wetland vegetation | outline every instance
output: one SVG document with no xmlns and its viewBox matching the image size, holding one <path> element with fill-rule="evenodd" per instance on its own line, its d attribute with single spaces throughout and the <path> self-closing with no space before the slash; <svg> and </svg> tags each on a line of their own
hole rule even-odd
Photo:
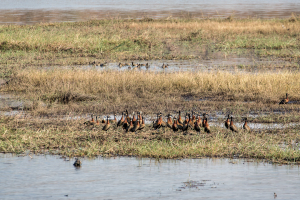
<svg viewBox="0 0 300 200">
<path fill-rule="evenodd" d="M 0 116 L 0 152 L 22 153 L 27 150 L 37 153 L 50 153 L 70 156 L 125 155 L 159 158 L 236 157 L 267 159 L 273 162 L 288 163 L 300 163 L 299 136 L 299 126 L 269 130 L 254 130 L 250 133 L 246 132 L 232 133 L 228 130 L 220 127 L 212 127 L 212 134 L 207 134 L 190 131 L 184 134 L 180 132 L 174 133 L 169 129 L 152 130 L 148 124 L 145 130 L 135 133 L 126 133 L 120 129 L 112 129 L 105 132 L 99 127 L 87 127 L 82 123 L 87 120 L 83 117 L 75 120 L 61 119 L 67 116 L 82 116 L 87 114 L 106 115 L 116 113 L 121 114 L 122 110 L 139 111 L 150 117 L 159 112 L 175 114 L 179 109 L 184 113 L 193 110 L 226 117 L 230 112 L 239 123 L 243 117 L 248 117 L 249 123 L 265 122 L 270 123 L 274 122 L 278 123 L 299 122 L 300 97 L 299 93 L 300 83 L 299 63 L 300 19 L 294 15 L 288 19 L 236 19 L 232 18 L 222 19 L 179 19 L 157 20 L 145 18 L 141 20 L 125 20 L 117 19 L 67 23 L 53 23 L 30 25 L 0 25 L 0 76 L 3 80 L 0 87 L 0 92 L 13 95 L 24 103 L 18 107 L 0 107 L 1 111 L 20 110 L 27 113 L 13 116 Z M 262 69 L 280 69 L 272 72 L 267 71 L 254 73 L 232 72 L 224 70 L 191 72 L 187 71 L 161 72 L 142 70 L 115 70 L 99 70 L 93 67 L 80 68 L 79 65 L 89 66 L 98 63 L 141 61 L 168 59 L 213 59 L 217 56 L 227 58 L 236 54 L 246 56 L 250 54 L 265 60 L 286 62 L 285 66 L 278 64 L 260 65 Z M 290 103 L 283 105 L 278 104 L 284 97 L 288 92 Z M 218 121 L 225 120 L 219 116 Z"/>
</svg>

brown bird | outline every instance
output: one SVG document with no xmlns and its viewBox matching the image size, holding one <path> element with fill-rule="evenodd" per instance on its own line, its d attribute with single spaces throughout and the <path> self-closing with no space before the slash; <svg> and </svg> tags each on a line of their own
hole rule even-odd
<svg viewBox="0 0 300 200">
<path fill-rule="evenodd" d="M 175 116 L 174 121 L 172 127 L 172 128 L 174 132 L 178 131 L 177 120 Z"/>
<path fill-rule="evenodd" d="M 120 120 L 118 121 L 117 126 L 118 127 L 123 125 L 124 123 L 124 112 L 122 112 L 122 116 Z"/>
<path fill-rule="evenodd" d="M 140 127 L 140 125 L 139 120 L 137 120 L 133 127 L 133 128 L 130 129 L 131 132 L 136 132 Z"/>
<path fill-rule="evenodd" d="M 166 122 L 163 121 L 162 117 L 162 113 L 160 113 L 160 119 L 159 117 L 160 122 L 159 122 L 162 127 L 166 127 L 167 126 Z"/>
<path fill-rule="evenodd" d="M 230 120 L 229 113 L 227 119 L 225 122 L 225 126 L 228 130 L 230 126 L 230 123 L 229 118 Z"/>
<path fill-rule="evenodd" d="M 97 115 L 96 117 L 96 121 L 95 125 L 98 126 L 100 125 Z"/>
<path fill-rule="evenodd" d="M 96 122 L 94 121 L 93 114 L 91 116 L 91 120 L 89 121 L 84 122 L 84 125 L 95 125 Z"/>
<path fill-rule="evenodd" d="M 250 127 L 247 125 L 247 118 L 244 119 L 245 122 L 243 126 L 243 129 L 249 131 L 251 131 Z"/>
<path fill-rule="evenodd" d="M 142 116 L 142 123 L 140 125 L 138 130 L 141 130 L 145 128 L 144 116 L 143 118 Z"/>
<path fill-rule="evenodd" d="M 131 130 L 134 126 L 133 127 L 133 123 L 134 122 L 130 121 L 130 125 L 128 127 L 127 125 L 126 132 L 131 131 Z"/>
<path fill-rule="evenodd" d="M 167 126 L 168 127 L 172 129 L 173 122 L 172 121 L 170 113 L 169 115 L 168 113 Z"/>
<path fill-rule="evenodd" d="M 108 121 L 109 116 L 107 116 L 107 121 L 106 125 L 102 128 L 102 130 L 106 131 L 110 128 L 110 124 L 109 119 Z"/>
<path fill-rule="evenodd" d="M 238 131 L 237 127 L 233 124 L 233 117 L 231 116 L 230 126 L 230 130 L 234 132 L 238 132 Z"/>
<path fill-rule="evenodd" d="M 206 117 L 205 120 L 204 131 L 207 133 L 211 133 L 210 128 Z"/>
<path fill-rule="evenodd" d="M 288 93 L 286 93 L 286 98 L 284 99 L 280 102 L 278 103 L 281 104 L 287 104 L 289 101 L 288 97 Z"/>
<path fill-rule="evenodd" d="M 195 128 L 196 132 L 200 133 L 200 126 L 198 122 L 198 120 L 197 120 L 194 125 L 194 130 Z M 201 123 L 201 120 L 200 121 Z"/>
<path fill-rule="evenodd" d="M 189 126 L 188 123 L 188 122 L 189 121 L 185 120 L 183 126 L 182 127 L 182 131 L 187 131 Z"/>
<path fill-rule="evenodd" d="M 183 121 L 181 117 L 181 111 L 179 111 L 178 122 L 182 124 L 183 124 Z"/>
<path fill-rule="evenodd" d="M 122 63 L 119 63 L 118 65 L 120 68 L 124 66 Z"/>
<path fill-rule="evenodd" d="M 160 128 L 159 119 L 159 114 L 157 114 L 157 120 L 154 122 L 153 120 L 153 128 L 156 129 Z"/>
<path fill-rule="evenodd" d="M 202 126 L 205 127 L 205 122 L 207 113 L 203 113 L 203 115 Z"/>
<path fill-rule="evenodd" d="M 127 118 L 126 116 L 122 126 L 123 129 L 127 130 L 127 128 L 129 125 L 128 120 L 127 122 Z"/>
<path fill-rule="evenodd" d="M 127 123 L 128 121 L 128 124 L 131 120 L 131 119 L 129 115 L 127 108 L 125 112 L 126 112 Z"/>
<path fill-rule="evenodd" d="M 138 65 L 133 62 L 132 63 L 132 66 L 136 66 Z"/>
<path fill-rule="evenodd" d="M 136 121 L 135 114 L 133 111 L 133 116 L 132 121 L 134 125 Z"/>
<path fill-rule="evenodd" d="M 199 127 L 203 127 L 202 122 L 200 115 L 198 115 L 196 123 L 197 122 L 199 126 Z"/>
</svg>

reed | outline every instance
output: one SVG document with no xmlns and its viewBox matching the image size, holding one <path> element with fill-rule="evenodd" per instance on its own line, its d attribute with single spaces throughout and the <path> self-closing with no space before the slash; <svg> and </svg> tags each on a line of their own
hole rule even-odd
<svg viewBox="0 0 300 200">
<path fill-rule="evenodd" d="M 129 96 L 141 98 L 141 99 L 157 95 L 176 95 L 181 94 L 200 95 L 205 97 L 226 98 L 231 97 L 231 100 L 248 100 L 260 102 L 277 102 L 288 93 L 295 100 L 299 100 L 298 88 L 300 87 L 300 73 L 294 72 L 263 73 L 253 74 L 248 73 L 210 72 L 185 72 L 163 73 L 140 71 L 107 71 L 68 69 L 56 69 L 52 70 L 23 70 L 11 78 L 8 85 L 1 90 L 7 92 L 13 92 L 35 100 L 57 101 L 55 100 L 63 101 L 64 98 L 71 98 L 68 100 L 81 101 L 96 99 L 100 101 L 106 99 L 120 98 L 124 100 Z"/>
</svg>

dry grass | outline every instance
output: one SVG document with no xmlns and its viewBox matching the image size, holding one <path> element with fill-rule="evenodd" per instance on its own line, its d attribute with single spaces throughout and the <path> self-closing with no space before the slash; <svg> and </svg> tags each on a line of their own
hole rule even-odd
<svg viewBox="0 0 300 200">
<path fill-rule="evenodd" d="M 244 73 L 214 72 L 186 72 L 160 73 L 140 71 L 107 71 L 68 69 L 56 69 L 52 70 L 23 70 L 13 77 L 7 86 L 1 91 L 14 92 L 36 100 L 47 100 L 51 101 L 58 100 L 63 96 L 74 94 L 72 95 L 82 96 L 81 100 L 85 100 L 84 97 L 96 98 L 100 101 L 106 99 L 112 99 L 112 102 L 124 101 L 128 97 L 139 99 L 143 99 L 150 96 L 188 94 L 192 96 L 199 95 L 203 97 L 224 98 L 232 98 L 232 100 L 248 100 L 260 102 L 270 102 L 275 103 L 285 96 L 285 93 L 289 93 L 293 100 L 300 100 L 299 92 L 300 84 L 300 73 L 291 72 L 248 74 Z"/>
</svg>

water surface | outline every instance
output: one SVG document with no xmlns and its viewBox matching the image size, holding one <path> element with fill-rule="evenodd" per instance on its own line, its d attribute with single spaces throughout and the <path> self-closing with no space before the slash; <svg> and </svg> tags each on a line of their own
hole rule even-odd
<svg viewBox="0 0 300 200">
<path fill-rule="evenodd" d="M 275 199 L 298 199 L 300 194 L 300 171 L 298 166 L 289 166 L 285 165 L 281 166 L 265 163 L 247 162 L 247 160 L 207 159 L 161 160 L 158 162 L 152 159 L 142 159 L 123 157 L 112 158 L 108 159 L 100 158 L 88 160 L 89 159 L 82 159 L 82 167 L 78 169 L 73 167 L 74 160 L 66 161 L 56 156 L 32 156 L 18 157 L 6 154 L 0 154 L 0 169 L 1 173 L 0 186 L 0 196 L 6 199 L 64 199 L 68 198 L 75 199 L 232 199 L 274 199 L 274 191 L 279 196 Z"/>
<path fill-rule="evenodd" d="M 297 0 L 257 0 L 253 1 L 241 0 L 237 1 L 229 0 L 218 1 L 218 0 L 205 1 L 193 0 L 188 1 L 184 0 L 156 0 L 152 1 L 140 0 L 114 0 L 110 1 L 100 0 L 54 0 L 50 1 L 46 0 L 28 0 L 24 1 L 20 0 L 0 0 L 0 23 L 30 24 L 42 22 L 82 21 L 93 19 L 99 19 L 116 17 L 121 18 L 138 18 L 148 17 L 152 18 L 183 17 L 195 17 L 199 18 L 214 17 L 218 17 L 222 18 L 231 15 L 239 17 L 248 17 L 271 18 L 275 17 L 280 18 L 290 17 L 291 13 L 300 14 L 300 2 Z"/>
</svg>

